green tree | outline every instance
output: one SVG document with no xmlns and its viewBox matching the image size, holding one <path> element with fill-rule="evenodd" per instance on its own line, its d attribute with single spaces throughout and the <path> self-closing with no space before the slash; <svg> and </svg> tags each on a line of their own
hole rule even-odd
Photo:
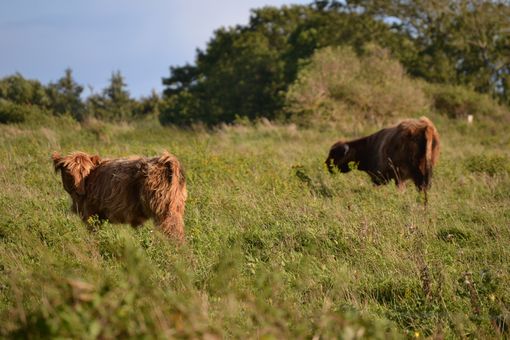
<svg viewBox="0 0 510 340">
<path fill-rule="evenodd" d="M 46 89 L 39 81 L 35 80 L 25 79 L 21 74 L 17 73 L 16 74 L 0 79 L 0 123 L 17 123 L 51 114 L 49 111 L 50 105 L 50 100 L 46 93 Z"/>
<path fill-rule="evenodd" d="M 299 68 L 303 66 L 316 49 L 324 46 L 345 44 L 356 45 L 361 52 L 362 45 L 368 42 L 380 40 L 402 42 L 387 24 L 376 21 L 368 15 L 361 16 L 355 13 L 346 13 L 338 3 L 316 2 L 309 6 L 286 6 L 279 8 L 269 7 L 253 10 L 248 25 L 218 29 L 204 51 L 198 51 L 195 65 L 186 65 L 182 67 L 171 67 L 171 76 L 163 79 L 165 100 L 160 117 L 161 123 L 189 124 L 199 120 L 208 124 L 216 124 L 220 122 L 231 122 L 239 116 L 253 119 L 261 116 L 271 118 L 275 118 L 281 115 L 288 86 L 294 81 Z M 405 44 L 397 43 L 400 49 L 405 50 Z"/>
<path fill-rule="evenodd" d="M 135 101 L 129 97 L 130 95 L 126 88 L 127 86 L 120 71 L 112 72 L 109 85 L 103 90 L 101 94 L 93 94 L 87 99 L 87 103 L 91 115 L 102 120 L 117 121 L 127 120 L 132 118 Z"/>
<path fill-rule="evenodd" d="M 8 76 L 0 80 L 0 98 L 16 104 L 25 105 L 35 105 L 44 108 L 49 107 L 50 101 L 48 97 L 44 86 L 39 81 L 26 79 L 21 74 L 17 73 L 11 76 Z"/>
<path fill-rule="evenodd" d="M 413 1 L 401 0 L 347 0 L 347 8 L 352 11 L 363 12 L 381 20 L 391 20 L 395 22 L 394 28 L 411 37 L 418 52 L 415 60 L 401 60 L 411 74 L 436 82 L 467 85 L 482 93 L 488 93 L 498 97 L 505 103 L 510 104 L 510 90 L 509 86 L 510 68 L 510 2 L 506 0 L 453 0 L 441 1 L 417 0 Z"/>
<path fill-rule="evenodd" d="M 50 98 L 51 106 L 52 110 L 57 114 L 69 114 L 78 120 L 83 120 L 85 111 L 85 106 L 81 98 L 81 95 L 84 87 L 76 83 L 72 76 L 72 70 L 69 68 L 65 70 L 65 75 L 55 83 L 50 83 L 47 88 L 48 97 Z"/>
<path fill-rule="evenodd" d="M 296 78 L 297 72 L 310 61 L 311 56 L 318 50 L 330 46 L 351 46 L 359 56 L 366 53 L 366 47 L 374 43 L 391 51 L 394 56 L 401 60 L 414 59 L 416 52 L 412 43 L 407 35 L 397 33 L 386 23 L 375 19 L 367 13 L 347 10 L 344 4 L 336 1 L 315 1 L 311 6 L 314 10 L 307 20 L 301 21 L 289 37 L 289 48 L 284 56 L 286 64 L 286 81 L 291 84 Z"/>
<path fill-rule="evenodd" d="M 284 71 L 285 66 L 281 56 L 287 45 L 287 37 L 296 26 L 300 14 L 306 8 L 294 6 L 279 10 L 271 7 L 253 11 L 249 25 L 217 30 L 205 51 L 198 51 L 196 65 L 187 65 L 183 67 L 171 67 L 171 77 L 162 80 L 165 87 L 165 104 L 160 117 L 162 123 L 190 124 L 196 121 L 200 121 L 210 124 L 233 121 L 237 115 L 254 118 L 260 115 L 273 117 L 283 103 L 282 91 L 285 90 Z"/>
<path fill-rule="evenodd" d="M 160 112 L 161 102 L 161 98 L 155 90 L 152 90 L 150 95 L 145 97 L 140 98 L 140 100 L 136 101 L 133 114 L 135 117 L 139 117 L 158 116 Z"/>
<path fill-rule="evenodd" d="M 403 64 L 408 74 L 435 83 L 464 85 L 477 91 L 497 97 L 504 103 L 510 104 L 510 7 L 508 0 L 417 0 L 413 1 L 401 0 L 323 0 L 304 6 L 267 7 L 253 10 L 248 25 L 218 29 L 204 51 L 198 50 L 195 64 L 170 68 L 170 77 L 164 79 L 164 103 L 160 117 L 162 123 L 188 124 L 197 121 L 213 124 L 233 121 L 238 115 L 252 119 L 261 116 L 273 118 L 282 115 L 285 94 L 301 68 L 305 67 L 316 50 L 329 46 L 350 46 L 360 57 L 366 53 L 366 46 L 374 43 L 386 49 Z"/>
</svg>

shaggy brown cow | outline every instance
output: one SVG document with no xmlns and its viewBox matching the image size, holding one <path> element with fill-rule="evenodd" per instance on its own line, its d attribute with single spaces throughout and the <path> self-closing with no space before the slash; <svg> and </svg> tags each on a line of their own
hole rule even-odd
<svg viewBox="0 0 510 340">
<path fill-rule="evenodd" d="M 375 185 L 387 184 L 392 178 L 398 186 L 402 187 L 405 180 L 412 179 L 418 190 L 425 193 L 425 203 L 427 199 L 427 190 L 431 187 L 432 170 L 437 161 L 439 153 L 439 135 L 433 123 L 425 116 L 417 120 L 413 119 L 404 120 L 395 126 L 383 129 L 369 136 L 351 141 L 335 143 L 331 148 L 326 163 L 331 174 L 336 166 L 343 173 L 349 172 L 351 168 L 348 163 L 355 162 L 357 169 L 367 172 Z"/>
<path fill-rule="evenodd" d="M 52 155 L 55 171 L 61 171 L 63 186 L 72 198 L 72 211 L 78 214 L 86 223 L 91 216 L 96 215 L 101 219 L 107 219 L 113 223 L 127 223 L 137 227 L 142 224 L 151 217 L 161 228 L 165 233 L 182 240 L 184 236 L 184 224 L 183 220 L 187 193 L 184 173 L 178 159 L 165 151 L 161 157 L 148 158 L 138 157 L 115 159 L 102 159 L 96 155 L 92 156 L 82 152 L 75 152 L 62 158 L 57 152 Z"/>
</svg>

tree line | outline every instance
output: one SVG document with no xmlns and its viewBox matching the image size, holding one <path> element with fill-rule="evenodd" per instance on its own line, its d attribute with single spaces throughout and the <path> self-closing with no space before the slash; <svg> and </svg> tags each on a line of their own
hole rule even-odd
<svg viewBox="0 0 510 340">
<path fill-rule="evenodd" d="M 72 74 L 72 70 L 68 68 L 60 79 L 45 85 L 37 80 L 26 79 L 19 73 L 0 79 L 0 123 L 21 122 L 32 118 L 38 115 L 53 115 L 57 116 L 68 115 L 79 121 L 83 121 L 87 116 L 107 121 L 123 121 L 150 115 L 157 115 L 160 102 L 160 96 L 154 92 L 150 95 L 137 100 L 131 98 L 124 79 L 120 71 L 112 72 L 108 86 L 99 93 L 93 93 L 84 99 L 83 95 L 84 87 L 75 81 Z"/>
<path fill-rule="evenodd" d="M 274 118 L 287 116 L 285 99 L 288 88 L 295 82 L 300 70 L 307 65 L 316 51 L 326 47 L 349 46 L 361 57 L 366 54 L 367 46 L 378 45 L 385 48 L 402 64 L 409 75 L 433 83 L 462 86 L 491 96 L 503 104 L 510 105 L 510 1 L 468 0 L 317 0 L 307 6 L 295 5 L 278 8 L 268 7 L 253 10 L 248 24 L 218 29 L 204 50 L 198 50 L 195 64 L 170 68 L 170 76 L 163 79 L 165 104 L 160 116 L 161 123 L 189 124 L 198 121 L 213 124 L 232 121 L 239 116 L 252 119 L 260 116 Z"/>
<path fill-rule="evenodd" d="M 189 125 L 199 121 L 208 125 L 234 121 L 239 117 L 251 119 L 265 117 L 270 119 L 289 118 L 288 91 L 297 80 L 299 73 L 309 65 L 317 51 L 330 47 L 348 47 L 360 58 L 372 54 L 374 45 L 381 47 L 400 63 L 409 76 L 434 84 L 441 84 L 447 89 L 459 87 L 487 95 L 508 107 L 510 103 L 510 3 L 506 0 L 315 0 L 311 4 L 253 9 L 248 24 L 217 29 L 203 51 L 198 49 L 194 63 L 170 67 L 170 75 L 163 78 L 164 90 L 160 98 L 156 93 L 139 100 L 131 99 L 120 72 L 113 72 L 109 86 L 100 93 L 90 95 L 85 101 L 81 97 L 84 88 L 73 80 L 71 70 L 67 70 L 62 78 L 45 86 L 36 81 L 24 79 L 18 74 L 0 80 L 0 120 L 18 109 L 17 105 L 28 103 L 40 110 L 46 110 L 58 115 L 68 113 L 80 121 L 89 116 L 105 120 L 124 120 L 152 114 L 157 115 L 162 124 Z"/>
</svg>

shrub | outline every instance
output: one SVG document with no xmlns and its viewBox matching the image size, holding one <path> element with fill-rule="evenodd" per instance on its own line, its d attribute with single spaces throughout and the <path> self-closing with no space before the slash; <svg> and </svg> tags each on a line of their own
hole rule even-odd
<svg viewBox="0 0 510 340">
<path fill-rule="evenodd" d="M 19 105 L 17 105 L 11 102 L 6 100 L 0 99 L 0 123 L 17 123 L 25 121 L 25 115 L 23 111 L 18 109 Z"/>
<path fill-rule="evenodd" d="M 379 47 L 371 45 L 366 47 L 363 55 L 359 56 L 349 47 L 327 47 L 317 52 L 312 58 L 310 64 L 303 68 L 299 74 L 296 82 L 290 87 L 286 98 L 287 102 L 287 109 L 294 121 L 307 124 L 313 121 L 325 121 L 368 120 L 373 122 L 394 121 L 396 117 L 405 117 L 418 115 L 427 109 L 428 102 L 420 86 L 406 75 L 404 69 L 398 61 L 390 57 L 387 51 Z"/>
<path fill-rule="evenodd" d="M 193 110 L 198 110 L 199 105 L 196 99 L 187 91 L 183 91 L 177 95 L 169 98 L 163 101 L 161 107 L 159 116 L 159 120 L 162 125 L 176 124 L 177 125 L 190 125 L 198 119 L 193 115 Z"/>
<path fill-rule="evenodd" d="M 0 98 L 3 99 L 8 100 L 16 104 L 23 105 L 35 105 L 46 108 L 50 105 L 50 101 L 46 93 L 45 87 L 39 82 L 40 81 L 25 79 L 21 74 L 17 73 L 14 75 L 0 79 Z"/>
<path fill-rule="evenodd" d="M 430 98 L 434 109 L 450 118 L 461 118 L 470 115 L 477 115 L 491 117 L 499 117 L 509 112 L 506 108 L 500 105 L 488 95 L 475 92 L 474 90 L 461 86 L 438 84 L 428 84 L 423 87 Z"/>
<path fill-rule="evenodd" d="M 0 99 L 0 123 L 8 124 L 11 123 L 20 123 L 29 120 L 29 117 L 33 118 L 44 115 L 46 113 L 42 109 L 37 106 L 29 105 L 17 104 L 7 100 Z"/>
</svg>

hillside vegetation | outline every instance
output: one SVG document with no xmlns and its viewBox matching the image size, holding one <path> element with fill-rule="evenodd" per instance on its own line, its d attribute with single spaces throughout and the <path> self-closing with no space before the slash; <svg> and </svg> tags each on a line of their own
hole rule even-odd
<svg viewBox="0 0 510 340">
<path fill-rule="evenodd" d="M 273 125 L 267 122 L 229 126 L 212 131 L 188 131 L 161 127 L 157 123 L 117 124 L 91 122 L 81 125 L 66 118 L 53 118 L 36 125 L 0 125 L 0 203 L 0 293 L 1 331 L 3 336 L 50 336 L 104 338 L 149 335 L 160 337 L 181 336 L 300 338 L 304 337 L 417 336 L 493 337 L 508 331 L 509 304 L 510 222 L 510 133 L 508 124 L 479 120 L 472 124 L 432 115 L 442 137 L 441 158 L 434 177 L 429 206 L 425 210 L 412 184 L 400 193 L 393 185 L 374 187 L 362 172 L 329 176 L 322 165 L 330 145 L 339 137 L 349 138 L 374 131 L 377 126 L 367 125 L 358 131 L 346 129 L 304 129 L 291 125 Z M 105 223 L 88 228 L 69 210 L 70 201 L 49 161 L 51 152 L 80 150 L 112 157 L 134 154 L 155 155 L 167 149 L 176 154 L 186 166 L 189 192 L 186 220 L 187 243 L 179 247 L 148 223 L 141 229 Z"/>
<path fill-rule="evenodd" d="M 0 79 L 0 336 L 8 338 L 265 338 L 269 339 L 444 338 L 491 338 L 510 337 L 510 136 L 508 39 L 507 20 L 510 7 L 503 1 L 449 1 L 350 0 L 314 2 L 308 6 L 254 9 L 248 25 L 218 29 L 204 51 L 198 51 L 196 64 L 170 68 L 170 77 L 164 78 L 165 92 L 136 100 L 130 97 L 120 71 L 112 73 L 108 88 L 82 99 L 83 87 L 74 80 L 70 69 L 56 82 L 45 85 L 17 74 Z M 132 155 L 156 156 L 166 149 L 178 157 L 186 169 L 188 192 L 185 222 L 186 242 L 180 245 L 165 236 L 149 221 L 141 229 L 94 220 L 87 227 L 70 210 L 70 200 L 49 157 L 55 151 L 65 154 L 78 150 L 111 158 Z M 330 175 L 323 166 L 329 149 L 336 140 L 363 137 L 399 120 L 426 115 L 435 123 L 441 137 L 441 150 L 426 208 L 411 182 L 403 191 L 391 185 L 374 187 L 364 172 Z"/>
<path fill-rule="evenodd" d="M 83 96 L 86 86 L 73 78 L 72 69 L 66 69 L 64 75 L 56 81 L 45 84 L 17 73 L 0 79 L 0 123 L 29 121 L 40 115 L 68 115 L 80 122 L 91 118 L 116 122 L 157 116 L 162 125 L 190 126 L 196 124 L 211 126 L 234 122 L 240 118 L 252 120 L 257 119 L 284 120 L 301 108 L 288 109 L 289 92 L 302 93 L 294 88 L 297 83 L 312 85 L 320 79 L 319 75 L 309 75 L 316 69 L 309 63 L 331 61 L 327 56 L 343 50 L 331 71 L 346 78 L 331 89 L 334 101 L 342 100 L 348 107 L 373 120 L 375 114 L 382 112 L 394 117 L 402 110 L 407 116 L 422 110 L 425 101 L 413 84 L 419 81 L 434 84 L 425 94 L 433 96 L 440 105 L 437 110 L 456 116 L 476 111 L 479 102 L 486 104 L 494 100 L 501 105 L 510 105 L 510 2 L 503 0 L 408 1 L 398 0 L 313 0 L 309 5 L 269 6 L 253 9 L 247 24 L 217 28 L 203 49 L 197 49 L 194 62 L 182 66 L 170 65 L 168 74 L 162 78 L 164 91 L 135 99 L 130 96 L 126 80 L 119 71 L 112 72 L 107 86 L 99 91 L 89 86 L 90 96 Z M 321 108 L 339 112 L 328 100 Z M 393 95 L 381 100 L 379 95 Z M 307 67 L 310 74 L 303 75 Z"/>
</svg>

